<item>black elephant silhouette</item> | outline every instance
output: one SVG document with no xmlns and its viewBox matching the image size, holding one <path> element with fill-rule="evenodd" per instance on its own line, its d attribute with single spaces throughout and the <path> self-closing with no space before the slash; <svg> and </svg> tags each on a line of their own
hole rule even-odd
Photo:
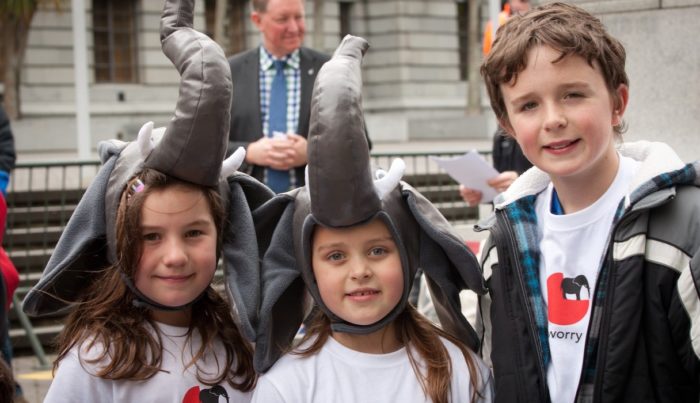
<svg viewBox="0 0 700 403">
<path fill-rule="evenodd" d="M 590 300 L 590 288 L 587 279 L 584 275 L 579 275 L 574 278 L 570 278 L 564 277 L 561 283 L 562 294 L 564 299 L 567 300 L 567 294 L 575 294 L 577 300 L 580 300 L 581 287 L 585 287 L 588 293 L 588 297 Z"/>
<path fill-rule="evenodd" d="M 216 385 L 209 389 L 205 389 L 201 391 L 199 396 L 201 403 L 216 403 L 220 402 L 219 397 L 225 398 L 227 403 L 230 400 L 225 389 L 222 386 Z"/>
</svg>

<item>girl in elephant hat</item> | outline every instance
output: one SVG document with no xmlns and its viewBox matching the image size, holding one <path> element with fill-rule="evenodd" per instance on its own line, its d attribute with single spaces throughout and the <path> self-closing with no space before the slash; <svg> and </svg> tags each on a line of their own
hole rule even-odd
<svg viewBox="0 0 700 403">
<path fill-rule="evenodd" d="M 194 0 L 166 0 L 161 23 L 161 47 L 182 75 L 176 113 L 164 133 L 146 122 L 134 143 L 109 142 L 101 144 L 100 154 L 104 164 L 74 212 L 38 284 L 25 299 L 23 309 L 31 315 L 46 315 L 72 309 L 60 338 L 54 378 L 44 402 L 172 402 L 249 401 L 256 381 L 251 343 L 256 316 L 259 265 L 251 208 L 272 196 L 271 191 L 248 176 L 235 172 L 245 155 L 241 148 L 224 162 L 229 123 L 232 85 L 230 70 L 222 50 L 206 36 L 192 29 Z M 226 287 L 238 313 L 211 285 L 219 256 L 223 256 Z"/>
<path fill-rule="evenodd" d="M 489 401 L 492 389 L 490 371 L 471 350 L 478 347 L 477 336 L 460 311 L 458 291 L 468 288 L 478 293 L 486 292 L 477 260 L 431 203 L 401 180 L 404 162 L 396 159 L 388 173 L 380 172 L 376 181 L 372 179 L 361 108 L 361 59 L 368 46 L 364 39 L 348 35 L 320 71 L 315 84 L 312 102 L 306 186 L 277 196 L 256 209 L 253 214 L 262 254 L 262 296 L 254 362 L 257 370 L 263 372 L 253 396 L 253 402 L 356 402 L 360 401 L 443 402 Z M 424 271 L 434 296 L 442 328 L 435 327 L 407 302 L 412 282 L 419 267 Z M 307 330 L 299 345 L 292 347 L 295 334 L 305 316 L 305 296 L 308 291 L 316 305 L 307 321 Z"/>
</svg>

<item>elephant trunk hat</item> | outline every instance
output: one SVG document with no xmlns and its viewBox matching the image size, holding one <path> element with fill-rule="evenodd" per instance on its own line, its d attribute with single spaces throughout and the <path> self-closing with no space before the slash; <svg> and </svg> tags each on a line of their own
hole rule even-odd
<svg viewBox="0 0 700 403">
<path fill-rule="evenodd" d="M 163 51 L 181 74 L 179 95 L 174 116 L 166 128 L 153 129 L 152 121 L 143 125 L 136 141 L 127 143 L 114 140 L 100 143 L 99 150 L 102 166 L 73 213 L 38 283 L 28 294 L 23 303 L 23 308 L 29 315 L 40 316 L 65 311 L 80 298 L 81 291 L 91 284 L 104 268 L 114 265 L 118 260 L 116 248 L 116 231 L 117 209 L 128 182 L 145 169 L 153 169 L 169 176 L 200 186 L 218 188 L 226 205 L 227 224 L 222 235 L 222 251 L 227 290 L 237 309 L 243 333 L 250 339 L 254 338 L 260 289 L 258 251 L 251 210 L 273 196 L 272 192 L 254 179 L 236 171 L 245 157 L 245 151 L 241 148 L 224 161 L 230 122 L 230 109 L 233 85 L 229 65 L 221 48 L 207 36 L 193 29 L 194 0 L 166 0 L 163 11 L 160 32 Z M 136 289 L 128 275 L 121 273 L 124 281 L 134 294 L 137 302 L 156 309 L 179 309 L 183 307 L 166 307 L 149 300 Z"/>
<path fill-rule="evenodd" d="M 257 333 L 254 366 L 260 372 L 265 372 L 289 348 L 305 314 L 304 296 L 307 289 L 319 307 L 330 319 L 332 331 L 360 334 L 374 332 L 392 322 L 405 308 L 414 277 L 419 268 L 425 273 L 442 328 L 476 350 L 479 338 L 461 313 L 459 291 L 468 288 L 482 295 L 486 292 L 478 261 L 435 207 L 417 191 L 401 180 L 405 166 L 402 160 L 396 159 L 388 172 L 378 170 L 376 181 L 372 176 L 369 151 L 364 131 L 361 97 L 362 80 L 360 67 L 363 56 L 369 46 L 363 38 L 346 36 L 330 60 L 320 69 L 313 91 L 311 109 L 306 186 L 276 196 L 255 210 L 253 214 L 262 254 L 262 296 Z M 379 218 L 388 228 L 400 252 L 404 280 L 402 300 L 387 316 L 370 325 L 359 325 L 344 321 L 327 308 L 320 296 L 311 265 L 311 245 L 314 226 L 341 228 L 365 223 Z"/>
</svg>

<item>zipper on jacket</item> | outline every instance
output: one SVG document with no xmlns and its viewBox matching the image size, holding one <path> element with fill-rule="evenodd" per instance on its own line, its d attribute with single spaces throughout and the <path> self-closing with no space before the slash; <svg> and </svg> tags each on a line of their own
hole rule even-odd
<svg viewBox="0 0 700 403">
<path fill-rule="evenodd" d="M 612 299 L 614 287 L 613 276 L 612 270 L 614 269 L 614 243 L 615 235 L 621 225 L 630 220 L 631 212 L 628 212 L 614 225 L 610 233 L 610 237 L 606 251 L 606 257 L 604 262 L 608 265 L 609 269 L 605 293 L 605 300 L 602 306 L 603 312 L 603 316 L 601 319 L 596 356 L 596 372 L 594 376 L 592 396 L 592 402 L 601 401 L 600 393 L 602 393 L 600 387 L 602 381 L 605 356 L 603 353 L 607 347 L 608 337 L 608 331 L 610 324 L 611 310 L 610 306 Z M 574 401 L 578 401 L 581 381 L 583 377 L 587 362 L 584 360 L 580 373 L 579 379 L 579 383 Z M 584 347 L 585 352 L 588 348 L 591 322 L 589 321 L 586 340 Z M 594 303 L 591 309 L 590 319 L 593 318 L 596 308 Z M 598 281 L 600 280 L 600 276 L 598 276 Z"/>
<path fill-rule="evenodd" d="M 612 289 L 612 280 L 611 282 L 612 273 L 607 272 L 608 280 L 606 284 L 605 296 L 605 300 L 602 307 L 604 316 L 601 319 L 600 328 L 598 336 L 598 345 L 596 353 L 596 373 L 594 376 L 594 381 L 592 395 L 592 401 L 596 401 L 596 386 L 599 381 L 599 375 L 601 371 L 597 371 L 600 367 L 600 361 L 601 357 L 599 354 L 603 346 L 607 344 L 607 331 L 609 323 L 609 306 L 610 296 Z M 614 260 L 612 256 L 612 251 L 614 243 L 614 238 L 611 234 L 610 244 L 606 249 L 606 256 L 602 263 L 608 265 L 610 271 L 612 270 Z M 596 311 L 595 303 L 592 303 L 589 322 L 587 328 L 586 338 L 584 346 L 584 355 L 588 348 L 590 341 L 590 331 L 593 317 Z M 588 363 L 585 356 L 579 373 L 579 379 L 574 402 L 579 402 L 580 387 L 584 377 L 584 372 Z M 594 295 L 598 293 L 598 284 L 596 284 L 596 291 Z M 600 282 L 600 276 L 599 274 L 596 283 Z M 612 235 L 616 229 L 613 229 Z M 592 299 L 595 300 L 595 295 Z"/>
<path fill-rule="evenodd" d="M 538 359 L 538 366 L 540 374 L 541 382 L 540 392 L 547 402 L 551 400 L 546 386 L 547 384 L 546 372 L 543 365 L 543 353 L 539 338 L 539 334 L 532 309 L 528 292 L 522 274 L 522 268 L 517 257 L 513 259 L 513 264 L 523 298 L 528 320 L 527 321 L 536 351 Z M 518 253 L 515 236 L 512 231 L 512 228 L 506 214 L 498 214 L 498 219 L 503 224 L 502 226 L 506 235 L 507 246 L 514 252 Z M 498 239 L 498 226 L 494 226 L 491 230 L 495 239 Z"/>
</svg>

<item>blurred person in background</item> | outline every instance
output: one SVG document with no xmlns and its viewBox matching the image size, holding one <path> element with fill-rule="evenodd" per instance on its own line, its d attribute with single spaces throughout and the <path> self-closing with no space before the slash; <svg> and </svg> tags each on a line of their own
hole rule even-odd
<svg viewBox="0 0 700 403">
<path fill-rule="evenodd" d="M 11 363 L 13 354 L 13 350 L 9 333 L 9 320 L 7 315 L 12 303 L 13 296 L 19 282 L 19 276 L 17 271 L 2 245 L 5 229 L 7 210 L 6 198 L 10 175 L 15 166 L 16 156 L 13 135 L 8 117 L 0 103 L 0 274 L 2 274 L 2 281 L 0 293 L 2 298 L 3 308 L 0 313 L 0 348 L 2 359 L 6 365 L 11 374 L 12 368 Z M 22 389 L 18 383 L 14 383 L 14 402 L 19 403 L 27 402 L 23 397 Z"/>
<path fill-rule="evenodd" d="M 532 166 L 529 160 L 525 157 L 516 141 L 511 137 L 499 126 L 493 136 L 492 154 L 493 164 L 499 174 L 487 183 L 499 193 L 505 191 L 521 174 Z M 502 2 L 502 10 L 499 14 L 498 19 L 499 27 L 507 22 L 511 15 L 517 15 L 522 14 L 530 10 L 531 4 L 530 0 L 510 0 Z M 460 185 L 460 193 L 463 199 L 471 206 L 478 205 L 482 200 L 481 191 Z M 492 22 L 488 21 L 484 31 L 482 48 L 484 57 L 490 52 L 494 36 Z"/>
<path fill-rule="evenodd" d="M 328 55 L 302 46 L 305 33 L 305 13 L 303 0 L 252 0 L 251 20 L 260 33 L 262 41 L 260 46 L 235 55 L 229 61 L 234 85 L 228 150 L 234 150 L 241 146 L 246 147 L 246 160 L 241 169 L 267 185 L 277 194 L 304 185 L 304 170 L 307 160 L 306 152 L 307 144 L 306 138 L 309 125 L 310 99 L 315 78 L 321 66 L 330 59 Z"/>
<path fill-rule="evenodd" d="M 253 0 L 250 19 L 261 34 L 261 46 L 237 54 L 229 59 L 234 85 L 228 150 L 232 151 L 240 147 L 246 148 L 246 159 L 241 169 L 265 184 L 278 194 L 305 185 L 304 169 L 307 162 L 306 154 L 311 95 L 316 76 L 322 65 L 330 59 L 329 55 L 303 46 L 305 31 L 305 12 L 303 0 Z M 370 149 L 372 142 L 367 138 Z"/>
</svg>

